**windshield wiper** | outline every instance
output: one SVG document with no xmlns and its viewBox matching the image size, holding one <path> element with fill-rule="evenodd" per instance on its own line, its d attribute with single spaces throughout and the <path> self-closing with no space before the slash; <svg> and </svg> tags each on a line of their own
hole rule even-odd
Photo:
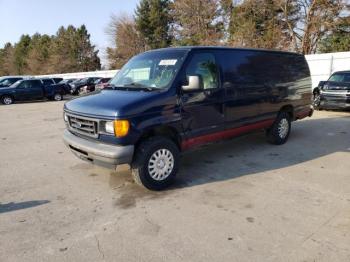
<svg viewBox="0 0 350 262">
<path fill-rule="evenodd" d="M 128 87 L 132 88 L 136 88 L 138 89 L 151 91 L 158 90 L 158 88 L 152 87 L 147 86 L 139 83 L 134 82 L 129 84 L 128 84 L 123 87 L 129 88 Z"/>
</svg>

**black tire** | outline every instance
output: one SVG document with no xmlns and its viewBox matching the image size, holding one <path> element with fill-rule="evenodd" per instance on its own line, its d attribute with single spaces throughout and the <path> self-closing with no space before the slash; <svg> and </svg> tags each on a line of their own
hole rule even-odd
<svg viewBox="0 0 350 262">
<path fill-rule="evenodd" d="M 278 115 L 272 127 L 267 130 L 267 139 L 269 143 L 277 145 L 281 145 L 285 143 L 288 139 L 290 134 L 291 128 L 291 118 L 289 113 L 284 111 L 283 111 L 278 114 Z M 288 123 L 288 126 L 285 125 Z"/>
<path fill-rule="evenodd" d="M 315 110 L 321 110 L 320 104 L 321 102 L 321 97 L 319 91 L 315 91 L 313 95 L 313 106 Z"/>
<path fill-rule="evenodd" d="M 1 100 L 2 104 L 7 105 L 13 104 L 14 102 L 14 101 L 13 97 L 8 95 L 5 95 L 1 97 Z"/>
<path fill-rule="evenodd" d="M 132 174 L 134 180 L 137 184 L 142 186 L 150 190 L 160 190 L 164 189 L 173 183 L 175 179 L 178 168 L 178 165 L 180 153 L 178 148 L 175 143 L 168 139 L 164 137 L 156 136 L 157 137 L 152 137 L 142 142 L 141 143 L 136 150 L 134 157 L 134 160 L 131 166 Z M 172 161 L 165 161 L 161 159 L 160 160 L 163 164 L 163 168 L 160 170 L 167 170 L 167 174 L 168 173 L 164 179 L 158 180 L 154 178 L 157 174 L 152 174 L 149 172 L 150 168 L 154 172 L 155 169 L 159 170 L 158 165 L 154 164 L 155 168 L 149 167 L 152 166 L 151 161 L 155 162 L 157 152 L 163 152 L 159 150 L 163 150 L 165 153 L 170 152 L 173 158 L 173 162 L 171 172 L 168 164 Z"/>
<path fill-rule="evenodd" d="M 63 98 L 62 94 L 58 93 L 55 93 L 52 99 L 55 101 L 62 101 L 63 99 Z"/>
</svg>

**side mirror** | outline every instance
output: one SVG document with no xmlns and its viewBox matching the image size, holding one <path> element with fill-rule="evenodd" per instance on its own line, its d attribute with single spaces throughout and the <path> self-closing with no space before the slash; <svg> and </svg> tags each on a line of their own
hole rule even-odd
<svg viewBox="0 0 350 262">
<path fill-rule="evenodd" d="M 182 90 L 187 91 L 194 91 L 203 89 L 203 81 L 202 77 L 198 75 L 193 75 L 195 76 L 189 76 L 188 79 L 188 85 L 184 85 L 182 86 Z"/>
</svg>

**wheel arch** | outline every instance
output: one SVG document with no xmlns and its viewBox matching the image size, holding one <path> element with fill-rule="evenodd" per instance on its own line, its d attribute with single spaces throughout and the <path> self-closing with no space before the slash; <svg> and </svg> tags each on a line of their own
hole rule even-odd
<svg viewBox="0 0 350 262">
<path fill-rule="evenodd" d="M 293 105 L 287 104 L 289 105 L 286 105 L 282 107 L 281 108 L 279 112 L 287 112 L 289 115 L 291 119 L 291 120 L 295 119 L 295 114 Z"/>
<path fill-rule="evenodd" d="M 169 139 L 176 144 L 176 145 L 180 150 L 181 148 L 181 138 L 176 128 L 167 125 L 164 125 L 160 126 L 156 126 L 148 129 L 142 133 L 136 144 L 136 148 L 143 141 L 151 137 L 157 136 L 161 136 Z"/>
</svg>

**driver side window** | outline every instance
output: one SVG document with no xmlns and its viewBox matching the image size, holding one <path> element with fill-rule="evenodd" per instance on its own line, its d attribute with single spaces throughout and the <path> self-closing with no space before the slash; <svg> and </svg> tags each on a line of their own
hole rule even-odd
<svg viewBox="0 0 350 262">
<path fill-rule="evenodd" d="M 191 60 L 187 67 L 186 72 L 186 74 L 187 80 L 189 76 L 199 76 L 202 78 L 203 84 L 203 89 L 209 89 L 218 88 L 218 69 L 216 64 L 214 55 L 210 53 L 197 53 L 199 54 L 194 54 L 194 55 Z"/>
</svg>

